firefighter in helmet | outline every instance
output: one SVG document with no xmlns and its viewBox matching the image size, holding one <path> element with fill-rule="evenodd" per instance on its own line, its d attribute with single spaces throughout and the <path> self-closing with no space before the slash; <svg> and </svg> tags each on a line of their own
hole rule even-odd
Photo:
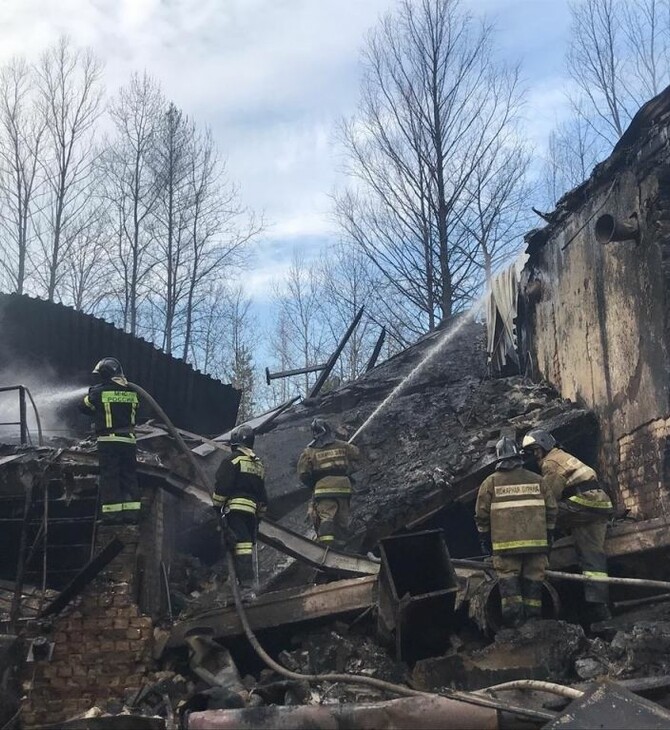
<svg viewBox="0 0 670 730">
<path fill-rule="evenodd" d="M 244 598 L 252 600 L 255 596 L 253 588 L 254 577 L 253 562 L 253 552 L 256 539 L 258 523 L 266 510 L 268 501 L 265 485 L 265 470 L 262 462 L 253 450 L 255 435 L 253 429 L 247 425 L 237 426 L 231 433 L 230 440 L 231 453 L 224 458 L 215 475 L 215 489 L 212 496 L 214 508 L 223 515 L 234 539 L 234 559 L 238 579 Z"/>
<path fill-rule="evenodd" d="M 81 411 L 94 419 L 100 474 L 99 478 L 101 517 L 102 523 L 138 523 L 141 505 L 136 472 L 136 441 L 135 432 L 136 418 L 139 401 L 137 393 L 131 389 L 125 377 L 119 360 L 113 357 L 105 357 L 96 364 L 92 372 L 99 382 L 89 388 L 88 393 L 80 407 Z"/>
<path fill-rule="evenodd" d="M 487 555 L 493 554 L 493 565 L 496 571 L 501 598 L 503 623 L 507 626 L 517 626 L 526 619 L 541 617 L 542 587 L 554 530 L 557 508 L 553 493 L 542 477 L 523 468 L 521 455 L 514 440 L 503 436 L 496 445 L 496 470 L 480 486 L 476 503 L 475 517 L 483 553 Z"/>
<path fill-rule="evenodd" d="M 313 497 L 309 512 L 313 522 L 318 541 L 328 546 L 343 547 L 348 537 L 350 504 L 352 492 L 352 483 L 350 477 L 360 460 L 360 452 L 357 447 L 345 441 L 337 439 L 329 422 L 322 418 L 316 417 L 311 424 L 313 439 L 300 456 L 297 468 L 300 481 L 313 489 Z"/>
<path fill-rule="evenodd" d="M 572 535 L 582 574 L 589 576 L 607 576 L 607 561 L 604 546 L 608 521 L 613 512 L 613 505 L 607 493 L 600 485 L 595 471 L 575 457 L 559 448 L 553 436 L 544 429 L 535 429 L 527 433 L 522 442 L 523 450 L 534 457 L 547 480 L 558 502 L 558 526 L 561 531 Z M 584 590 L 585 599 L 589 607 L 588 620 L 594 622 L 610 618 L 608 585 L 604 583 L 586 583 Z"/>
</svg>

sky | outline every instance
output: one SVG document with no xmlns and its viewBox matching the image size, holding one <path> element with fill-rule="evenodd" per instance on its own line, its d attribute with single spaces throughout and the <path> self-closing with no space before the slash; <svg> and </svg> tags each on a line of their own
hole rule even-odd
<svg viewBox="0 0 670 730">
<path fill-rule="evenodd" d="M 263 215 L 268 227 L 257 244 L 257 256 L 243 283 L 254 298 L 268 297 L 270 282 L 288 267 L 294 248 L 314 257 L 337 235 L 330 213 L 330 194 L 344 182 L 333 131 L 338 118 L 355 112 L 361 72 L 360 49 L 371 26 L 396 4 L 393 0 L 0 0 L 0 63 L 17 54 L 34 57 L 65 32 L 78 45 L 90 46 L 104 63 L 107 88 L 111 93 L 126 83 L 132 71 L 147 71 L 160 82 L 166 94 L 198 123 L 210 125 L 227 164 L 229 177 L 238 183 L 243 203 Z M 510 60 L 521 60 L 527 90 L 526 127 L 530 140 L 541 155 L 550 129 L 566 115 L 564 58 L 569 28 L 568 0 L 463 0 L 466 5 L 495 21 L 502 53 Z"/>
</svg>

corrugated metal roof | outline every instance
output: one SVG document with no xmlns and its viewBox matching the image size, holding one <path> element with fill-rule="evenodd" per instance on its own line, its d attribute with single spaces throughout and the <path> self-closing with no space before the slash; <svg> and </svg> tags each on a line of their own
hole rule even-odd
<svg viewBox="0 0 670 730">
<path fill-rule="evenodd" d="M 11 368 L 12 372 L 33 369 L 53 373 L 55 379 L 69 383 L 88 384 L 91 367 L 103 356 L 115 356 L 121 361 L 128 378 L 148 390 L 178 427 L 204 434 L 218 434 L 234 425 L 241 394 L 234 388 L 196 370 L 186 363 L 162 351 L 142 338 L 134 337 L 106 321 L 61 304 L 17 294 L 0 294 L 0 367 Z"/>
</svg>

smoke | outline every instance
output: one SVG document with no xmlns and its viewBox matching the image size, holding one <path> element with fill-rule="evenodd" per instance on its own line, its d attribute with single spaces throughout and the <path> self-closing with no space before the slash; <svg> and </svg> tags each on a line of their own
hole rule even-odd
<svg viewBox="0 0 670 730">
<path fill-rule="evenodd" d="M 45 438 L 61 436 L 65 437 L 78 435 L 73 423 L 72 414 L 77 403 L 87 394 L 88 386 L 80 382 L 65 382 L 50 368 L 13 363 L 11 367 L 0 368 L 0 388 L 22 385 L 28 388 L 38 410 Z M 7 442 L 18 442 L 20 438 L 20 429 L 19 390 L 0 391 L 0 440 Z M 27 423 L 31 441 L 37 444 L 37 425 L 30 399 L 26 398 Z"/>
</svg>

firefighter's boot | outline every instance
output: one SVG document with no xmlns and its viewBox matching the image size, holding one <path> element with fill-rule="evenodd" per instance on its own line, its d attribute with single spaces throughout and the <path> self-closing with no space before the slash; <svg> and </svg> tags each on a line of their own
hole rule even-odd
<svg viewBox="0 0 670 730">
<path fill-rule="evenodd" d="M 525 617 L 523 599 L 519 577 L 514 577 L 500 578 L 498 583 L 501 598 L 502 616 L 503 627 L 514 628 L 523 623 Z"/>
<path fill-rule="evenodd" d="M 235 561 L 238 581 L 242 598 L 245 602 L 255 599 L 253 561 L 252 555 L 237 555 Z"/>
<path fill-rule="evenodd" d="M 524 578 L 522 579 L 523 593 L 523 601 L 525 613 L 526 620 L 541 618 L 542 610 L 542 582 Z"/>
</svg>

